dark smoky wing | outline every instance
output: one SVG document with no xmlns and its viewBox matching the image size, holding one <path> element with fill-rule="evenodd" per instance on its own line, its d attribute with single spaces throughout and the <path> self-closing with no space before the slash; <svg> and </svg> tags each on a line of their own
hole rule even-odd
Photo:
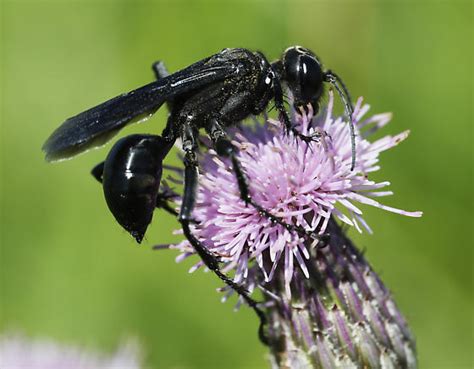
<svg viewBox="0 0 474 369">
<path fill-rule="evenodd" d="M 99 105 L 66 120 L 61 126 L 56 129 L 44 144 L 43 149 L 46 154 L 46 159 L 50 161 L 66 159 L 94 147 L 100 146 L 106 142 L 122 128 L 129 123 L 146 118 L 155 112 L 167 100 L 174 97 L 232 77 L 237 73 L 242 73 L 242 68 L 232 63 L 224 63 L 210 62 L 206 59 L 167 77 L 111 99 Z"/>
<path fill-rule="evenodd" d="M 160 81 L 156 81 L 138 89 L 116 97 L 66 120 L 61 126 L 56 129 L 43 146 L 48 161 L 68 158 L 94 147 L 100 146 L 106 142 L 122 128 L 126 125 L 138 120 L 143 119 L 152 114 L 162 105 L 166 98 L 166 89 L 167 85 Z"/>
</svg>

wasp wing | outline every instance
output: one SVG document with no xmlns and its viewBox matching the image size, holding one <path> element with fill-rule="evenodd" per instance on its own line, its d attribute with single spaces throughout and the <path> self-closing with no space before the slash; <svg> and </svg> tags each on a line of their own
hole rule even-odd
<svg viewBox="0 0 474 369">
<path fill-rule="evenodd" d="M 211 61 L 207 58 L 169 76 L 146 85 L 130 92 L 122 94 L 88 110 L 68 119 L 52 133 L 43 146 L 43 150 L 46 154 L 46 160 L 51 161 L 66 159 L 94 147 L 101 146 L 106 142 L 122 128 L 133 121 L 146 118 L 155 113 L 164 102 L 172 98 L 226 79 L 244 71 L 242 66 L 230 63 L 222 63 Z"/>
</svg>

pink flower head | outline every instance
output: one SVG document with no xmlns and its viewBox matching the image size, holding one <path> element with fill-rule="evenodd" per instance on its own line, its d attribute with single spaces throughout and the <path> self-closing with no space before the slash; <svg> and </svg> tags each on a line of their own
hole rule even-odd
<svg viewBox="0 0 474 369">
<path fill-rule="evenodd" d="M 48 339 L 39 339 L 31 340 L 19 334 L 9 334 L 0 336 L 0 368 L 5 369 L 114 369 L 139 369 L 141 366 L 141 358 L 137 346 L 132 342 L 121 347 L 113 354 L 105 354 L 79 347 L 62 344 L 56 342 Z"/>
<path fill-rule="evenodd" d="M 358 230 L 372 232 L 363 215 L 360 204 L 373 206 L 385 210 L 407 216 L 420 217 L 422 212 L 409 212 L 384 205 L 377 201 L 378 197 L 392 195 L 385 189 L 390 182 L 376 182 L 369 179 L 370 173 L 380 169 L 378 162 L 380 153 L 395 146 L 408 136 L 408 130 L 395 136 L 389 136 L 370 142 L 367 138 L 390 121 L 392 114 L 386 113 L 365 117 L 370 105 L 362 104 L 362 98 L 358 99 L 353 116 L 356 134 L 356 167 L 351 171 L 351 145 L 349 127 L 344 117 L 333 116 L 334 97 L 330 92 L 328 107 L 315 118 L 310 106 L 308 113 L 292 114 L 292 120 L 301 132 L 307 135 L 321 133 L 320 141 L 307 144 L 285 132 L 280 122 L 268 118 L 263 125 L 257 122 L 249 126 L 242 126 L 232 132 L 235 146 L 239 149 L 239 158 L 247 176 L 251 194 L 255 201 L 286 222 L 303 227 L 307 230 L 324 234 L 331 216 Z M 248 269 L 256 262 L 266 281 L 271 281 L 278 266 L 285 268 L 286 292 L 290 295 L 290 285 L 295 264 L 299 265 L 303 274 L 308 278 L 309 274 L 304 260 L 309 258 L 309 248 L 315 247 L 315 243 L 308 243 L 300 235 L 272 222 L 251 206 L 247 206 L 240 198 L 237 182 L 229 160 L 219 158 L 212 148 L 203 155 L 199 190 L 194 217 L 197 222 L 193 228 L 194 234 L 225 263 L 224 271 L 235 270 L 234 280 L 253 289 L 254 285 Z M 194 253 L 187 240 L 171 247 L 182 251 L 178 261 Z M 201 262 L 193 266 L 192 271 L 202 266 Z"/>
</svg>

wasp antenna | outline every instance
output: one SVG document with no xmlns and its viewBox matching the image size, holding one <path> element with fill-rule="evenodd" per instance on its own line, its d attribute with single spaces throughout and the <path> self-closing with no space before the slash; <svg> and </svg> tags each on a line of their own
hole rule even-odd
<svg viewBox="0 0 474 369">
<path fill-rule="evenodd" d="M 353 115 L 354 109 L 352 105 L 351 98 L 347 88 L 340 77 L 332 71 L 328 70 L 325 74 L 325 80 L 329 83 L 335 88 L 344 104 L 345 109 L 347 116 L 348 114 L 351 139 L 351 148 L 352 154 L 351 167 L 351 171 L 354 170 L 356 159 L 356 152 L 355 131 L 353 119 Z"/>
</svg>

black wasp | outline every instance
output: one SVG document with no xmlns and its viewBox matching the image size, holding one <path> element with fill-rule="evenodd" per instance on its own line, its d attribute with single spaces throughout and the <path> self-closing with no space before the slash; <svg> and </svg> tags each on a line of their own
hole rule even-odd
<svg viewBox="0 0 474 369">
<path fill-rule="evenodd" d="M 272 100 L 286 129 L 296 137 L 307 142 L 315 141 L 320 137 L 303 135 L 292 125 L 284 105 L 283 82 L 292 93 L 295 109 L 306 108 L 309 103 L 317 113 L 325 82 L 330 83 L 336 89 L 343 101 L 351 128 L 352 148 L 352 169 L 355 162 L 355 137 L 352 122 L 353 109 L 348 91 L 339 77 L 332 71 L 324 70 L 320 61 L 312 51 L 299 46 L 287 48 L 280 59 L 271 64 L 262 53 L 240 48 L 225 49 L 218 53 L 195 63 L 173 74 L 169 74 L 161 61 L 152 66 L 158 80 L 137 89 L 114 98 L 66 120 L 48 139 L 43 147 L 48 161 L 65 159 L 103 144 L 127 124 L 151 116 L 166 102 L 171 110 L 166 126 L 161 135 L 130 135 L 119 140 L 112 148 L 105 161 L 94 168 L 92 174 L 102 183 L 106 202 L 116 219 L 138 242 L 142 241 L 156 206 L 172 211 L 166 204 L 167 194 L 159 189 L 164 159 L 177 139 L 181 137 L 184 154 L 184 192 L 178 217 L 186 237 L 209 269 L 234 290 L 256 311 L 261 321 L 259 331 L 262 341 L 267 341 L 264 332 L 265 316 L 243 287 L 235 283 L 220 271 L 218 258 L 210 252 L 192 233 L 190 227 L 198 182 L 198 169 L 197 152 L 199 131 L 202 127 L 210 138 L 217 153 L 230 158 L 243 202 L 255 208 L 264 216 L 292 231 L 317 240 L 317 235 L 300 227 L 286 223 L 255 202 L 251 196 L 245 174 L 238 160 L 236 149 L 227 137 L 225 128 L 248 117 L 262 113 Z"/>
</svg>

